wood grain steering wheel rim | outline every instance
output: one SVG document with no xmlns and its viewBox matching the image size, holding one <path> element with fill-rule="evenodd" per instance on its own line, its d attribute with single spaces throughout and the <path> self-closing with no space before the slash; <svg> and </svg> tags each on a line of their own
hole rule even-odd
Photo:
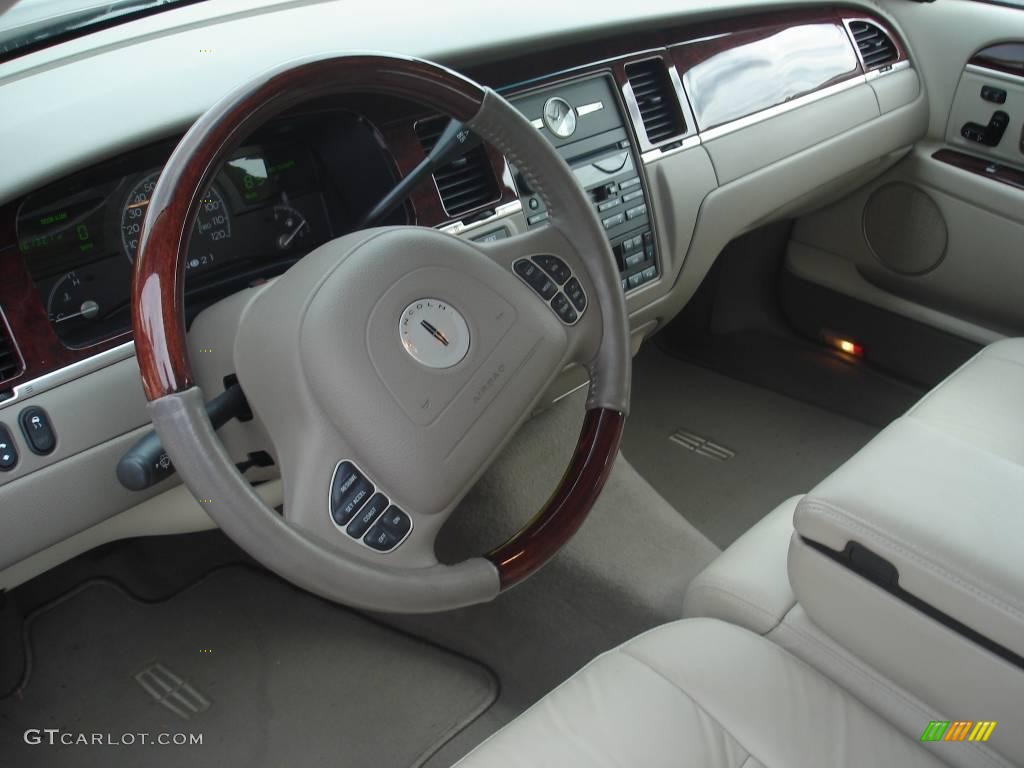
<svg viewBox="0 0 1024 768">
<path fill-rule="evenodd" d="M 132 281 L 133 326 L 139 367 L 154 424 L 183 479 L 198 498 L 213 475 L 204 475 L 203 463 L 224 465 L 225 456 L 213 456 L 210 425 L 200 423 L 197 404 L 203 402 L 190 363 L 185 329 L 184 284 L 189 238 L 202 194 L 229 155 L 251 131 L 288 108 L 315 97 L 353 92 L 386 94 L 411 100 L 459 119 L 504 152 L 521 168 L 533 166 L 530 152 L 555 152 L 535 145 L 517 156 L 513 144 L 523 142 L 525 120 L 500 96 L 447 69 L 425 61 L 396 56 L 367 54 L 322 57 L 284 65 L 239 88 L 205 113 L 180 142 L 162 172 L 153 193 L 142 230 Z M 592 237 L 587 243 L 605 283 L 613 273 L 616 295 L 600 299 L 603 336 L 593 360 L 586 363 L 591 372 L 591 391 L 583 427 L 566 473 L 543 509 L 510 539 L 483 556 L 497 572 L 495 591 L 487 596 L 423 597 L 375 605 L 365 607 L 402 611 L 440 610 L 487 599 L 530 576 L 566 543 L 582 524 L 608 479 L 620 442 L 629 396 L 628 335 L 624 304 L 613 259 L 595 218 L 580 225 Z M 540 184 L 551 191 L 549 203 L 553 220 L 578 222 L 593 211 L 580 188 L 554 190 L 548 177 Z M 366 603 L 364 599 L 347 600 L 315 576 L 281 573 L 301 586 L 341 602 Z M 247 534 L 246 522 L 232 521 L 228 527 L 212 506 L 206 510 L 235 539 L 233 532 Z M 553 184 L 573 183 L 571 173 L 559 157 Z M 239 474 L 227 494 L 241 495 Z"/>
</svg>

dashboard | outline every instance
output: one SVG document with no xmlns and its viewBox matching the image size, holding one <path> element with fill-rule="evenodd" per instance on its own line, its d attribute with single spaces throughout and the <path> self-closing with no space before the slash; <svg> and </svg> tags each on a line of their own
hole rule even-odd
<svg viewBox="0 0 1024 768">
<path fill-rule="evenodd" d="M 0 148 L 7 173 L 0 177 L 0 424 L 12 425 L 27 407 L 43 408 L 53 424 L 56 446 L 44 456 L 22 447 L 16 466 L 0 473 L 0 508 L 12 511 L 10 535 L 0 538 L 0 569 L 157 495 L 166 485 L 132 493 L 118 485 L 113 466 L 150 423 L 134 360 L 128 298 L 139 229 L 156 176 L 195 117 L 243 80 L 286 59 L 347 48 L 391 49 L 438 60 L 501 92 L 554 145 L 592 201 L 618 262 L 634 346 L 678 313 L 696 291 L 726 243 L 749 228 L 811 208 L 817 199 L 845 194 L 897 162 L 924 133 L 929 109 L 909 52 L 891 19 L 864 5 L 834 7 L 802 2 L 792 9 L 686 17 L 668 0 L 653 0 L 640 9 L 593 8 L 594 18 L 619 14 L 582 30 L 577 9 L 555 5 L 519 20 L 533 30 L 526 41 L 483 23 L 476 3 L 429 26 L 390 28 L 371 12 L 334 24 L 341 3 L 267 4 L 258 12 L 239 2 L 236 17 L 207 26 L 200 17 L 218 12 L 218 3 L 191 5 L 130 24 L 144 39 L 123 41 L 113 29 L 66 45 L 77 53 L 59 64 L 45 50 L 0 67 L 0 87 L 11 103 L 37 104 L 34 119 L 12 110 L 2 130 L 24 137 L 37 134 L 49 148 L 45 161 Z M 204 310 L 241 290 L 279 275 L 322 243 L 354 231 L 365 214 L 424 159 L 446 123 L 418 105 L 368 93 L 303 103 L 248 137 L 215 176 L 201 203 L 191 235 L 185 290 L 187 323 L 201 324 Z M 501 151 L 482 145 L 427 177 L 385 223 L 434 227 L 474 241 L 511 237 L 545 225 L 546 207 Z M 252 422 L 227 424 L 219 433 L 233 459 L 247 462 L 256 450 L 273 452 Z M 112 81 L 111 89 L 70 90 L 61 105 L 38 105 L 37 93 L 60 88 L 65 67 L 87 81 Z M 219 351 L 193 359 L 200 381 L 221 387 L 230 353 Z M 559 376 L 546 399 L 554 400 L 585 381 L 578 369 Z M 73 512 L 43 519 L 34 511 L 62 508 L 69 492 L 82 499 Z M 275 46 L 251 47 L 252 39 L 276 39 L 286 29 L 303 30 Z M 207 51 L 215 27 L 217 65 L 186 50 Z M 864 28 L 882 45 L 881 58 L 861 45 Z M 275 469 L 256 467 L 246 477 L 271 480 Z"/>
</svg>

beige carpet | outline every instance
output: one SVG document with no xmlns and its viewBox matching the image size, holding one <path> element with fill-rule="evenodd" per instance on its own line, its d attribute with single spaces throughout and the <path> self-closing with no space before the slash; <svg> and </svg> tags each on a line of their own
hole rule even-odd
<svg viewBox="0 0 1024 768">
<path fill-rule="evenodd" d="M 0 765 L 12 768 L 107 768 L 111 766 L 253 768 L 419 765 L 494 702 L 498 690 L 494 676 L 483 666 L 390 629 L 292 587 L 258 570 L 229 566 L 166 601 L 149 604 L 137 601 L 111 582 L 90 582 L 36 615 L 27 626 L 32 658 L 27 682 L 20 693 L 0 702 Z M 70 736 L 102 734 L 123 743 L 127 733 L 134 743 L 127 745 L 26 745 L 25 730 L 56 728 Z M 202 744 L 142 744 L 138 733 L 156 741 L 160 734 L 201 734 Z"/>
</svg>

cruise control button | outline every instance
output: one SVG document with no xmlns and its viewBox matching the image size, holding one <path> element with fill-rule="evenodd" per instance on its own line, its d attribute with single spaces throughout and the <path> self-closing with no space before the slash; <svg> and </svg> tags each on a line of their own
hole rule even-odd
<svg viewBox="0 0 1024 768">
<path fill-rule="evenodd" d="M 399 540 L 407 534 L 411 528 L 411 520 L 405 512 L 396 506 L 390 506 L 380 519 L 379 524 L 384 527 L 397 536 Z"/>
<path fill-rule="evenodd" d="M 386 552 L 394 548 L 400 542 L 402 537 L 397 535 L 389 528 L 385 526 L 380 522 L 377 522 L 370 530 L 363 539 L 366 544 L 373 549 L 382 552 Z"/>
<path fill-rule="evenodd" d="M 0 471 L 8 471 L 14 468 L 18 462 L 18 454 L 11 433 L 5 425 L 0 424 Z"/>
<path fill-rule="evenodd" d="M 546 300 L 550 300 L 557 292 L 557 287 L 553 281 L 534 263 L 526 259 L 522 259 L 514 263 L 513 268 L 516 273 L 526 281 L 528 285 L 532 288 Z"/>
<path fill-rule="evenodd" d="M 45 411 L 38 407 L 28 407 L 21 412 L 19 419 L 22 429 L 31 450 L 38 455 L 47 455 L 55 450 L 56 442 L 56 436 L 49 418 Z"/>
<path fill-rule="evenodd" d="M 571 270 L 559 257 L 551 255 L 540 255 L 533 257 L 533 261 L 539 265 L 560 285 L 565 283 L 571 276 Z"/>
<path fill-rule="evenodd" d="M 349 535 L 355 538 L 361 538 L 387 507 L 389 503 L 387 497 L 380 493 L 375 493 L 347 526 L 346 531 Z"/>
<path fill-rule="evenodd" d="M 562 293 L 558 293 L 551 301 L 551 305 L 555 312 L 565 323 L 570 324 L 574 323 L 578 318 L 578 314 L 569 301 Z"/>
<path fill-rule="evenodd" d="M 586 297 L 582 287 L 577 278 L 573 277 L 566 283 L 563 289 L 564 292 L 578 312 L 582 313 L 586 307 Z"/>
<path fill-rule="evenodd" d="M 373 492 L 374 486 L 348 461 L 341 463 L 336 471 L 331 491 L 331 514 L 336 523 L 341 526 L 346 525 Z"/>
</svg>

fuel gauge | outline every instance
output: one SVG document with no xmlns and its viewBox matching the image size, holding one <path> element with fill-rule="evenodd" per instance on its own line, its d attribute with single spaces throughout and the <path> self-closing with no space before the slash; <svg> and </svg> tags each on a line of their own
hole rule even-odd
<svg viewBox="0 0 1024 768">
<path fill-rule="evenodd" d="M 76 271 L 71 271 L 65 275 L 55 284 L 51 290 L 47 309 L 51 322 L 58 324 L 67 322 L 80 318 L 87 320 L 95 319 L 99 314 L 100 308 L 98 302 L 91 298 L 88 289 L 83 286 L 81 279 Z"/>
<path fill-rule="evenodd" d="M 80 346 L 89 344 L 120 330 L 126 324 L 129 317 L 129 289 L 127 272 L 123 267 L 123 256 L 112 260 L 105 260 L 67 272 L 56 277 L 49 290 L 46 303 L 47 313 L 57 335 L 69 346 Z M 121 268 L 113 271 L 105 267 Z"/>
<path fill-rule="evenodd" d="M 281 250 L 289 250 L 295 247 L 310 234 L 310 227 L 304 215 L 292 206 L 284 204 L 274 206 L 273 215 L 277 230 L 276 245 Z"/>
</svg>

